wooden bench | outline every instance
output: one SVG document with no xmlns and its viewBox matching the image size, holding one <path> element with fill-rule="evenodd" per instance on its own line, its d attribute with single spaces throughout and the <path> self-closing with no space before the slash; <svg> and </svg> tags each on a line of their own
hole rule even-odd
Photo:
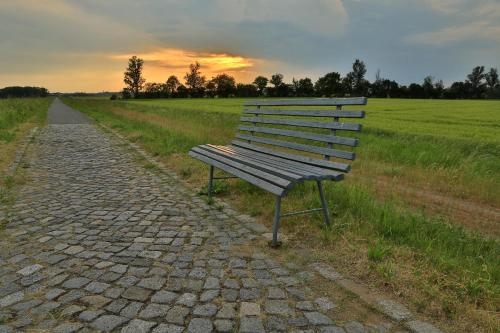
<svg viewBox="0 0 500 333">
<path fill-rule="evenodd" d="M 343 160 L 355 160 L 355 154 L 350 147 L 347 151 L 338 146 L 354 147 L 358 145 L 358 139 L 336 135 L 340 131 L 361 131 L 361 124 L 349 122 L 340 122 L 340 118 L 364 118 L 365 111 L 342 110 L 342 106 L 366 105 L 367 99 L 363 97 L 356 98 L 335 98 L 272 100 L 258 100 L 246 102 L 238 133 L 230 145 L 222 146 L 208 144 L 196 146 L 190 150 L 188 155 L 210 165 L 208 188 L 209 200 L 211 196 L 213 179 L 240 178 L 271 193 L 276 196 L 274 217 L 272 246 L 278 246 L 278 233 L 280 218 L 287 216 L 322 211 L 325 225 L 330 225 L 330 217 L 321 182 L 325 180 L 341 181 L 350 169 L 350 165 Z M 294 185 L 306 180 L 313 180 L 317 182 L 322 207 L 303 211 L 281 214 L 281 200 Z M 214 167 L 233 175 L 228 177 L 214 177 Z M 331 107 L 319 110 L 310 108 L 315 106 Z"/>
</svg>

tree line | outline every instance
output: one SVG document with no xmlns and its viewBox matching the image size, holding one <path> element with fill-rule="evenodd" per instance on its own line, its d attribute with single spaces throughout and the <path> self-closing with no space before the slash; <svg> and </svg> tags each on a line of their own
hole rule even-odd
<svg viewBox="0 0 500 333">
<path fill-rule="evenodd" d="M 216 75 L 209 80 L 201 73 L 201 65 L 197 62 L 190 65 L 188 71 L 185 75 L 183 84 L 175 75 L 169 76 L 167 80 L 161 83 L 147 82 L 142 75 L 144 60 L 134 56 L 129 59 L 128 66 L 124 74 L 124 81 L 126 85 L 121 94 L 123 98 L 154 98 L 219 97 L 329 97 L 360 96 L 386 98 L 422 98 L 471 99 L 500 98 L 500 88 L 498 70 L 492 67 L 487 71 L 484 66 L 475 66 L 464 81 L 453 82 L 449 87 L 445 87 L 442 80 L 437 80 L 431 76 L 425 77 L 422 83 L 412 83 L 408 85 L 402 85 L 393 80 L 385 78 L 377 71 L 375 79 L 372 83 L 365 78 L 367 70 L 363 61 L 356 59 L 352 66 L 352 70 L 344 76 L 337 72 L 330 72 L 321 77 L 315 83 L 308 77 L 297 79 L 293 78 L 291 83 L 285 83 L 283 74 L 277 73 L 268 78 L 264 76 L 257 76 L 252 84 L 237 83 L 233 76 L 224 73 Z M 117 99 L 115 94 L 111 99 Z"/>
<path fill-rule="evenodd" d="M 42 87 L 18 86 L 11 86 L 0 89 L 0 98 L 15 98 L 38 97 L 48 97 L 49 93 L 48 89 Z"/>
</svg>

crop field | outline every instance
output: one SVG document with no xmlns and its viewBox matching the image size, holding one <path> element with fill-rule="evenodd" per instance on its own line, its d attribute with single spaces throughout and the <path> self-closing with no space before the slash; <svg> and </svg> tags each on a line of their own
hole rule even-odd
<svg viewBox="0 0 500 333">
<path fill-rule="evenodd" d="M 469 101 L 369 99 L 357 153 L 358 158 L 353 165 L 353 170 L 343 182 L 326 184 L 327 199 L 334 214 L 332 228 L 323 228 L 321 216 L 295 217 L 283 219 L 282 229 L 288 238 L 282 252 L 305 262 L 315 260 L 330 262 L 342 272 L 399 298 L 411 308 L 452 331 L 495 331 L 499 326 L 500 286 L 500 101 Z M 97 121 L 112 127 L 158 156 L 181 176 L 187 184 L 203 192 L 208 176 L 208 167 L 186 155 L 191 146 L 205 143 L 226 144 L 233 138 L 242 108 L 243 99 L 187 99 L 114 101 L 86 98 L 67 98 L 65 102 L 89 115 Z M 247 214 L 255 216 L 267 226 L 271 225 L 273 209 L 272 196 L 240 180 L 218 182 L 215 188 L 219 195 Z M 306 209 L 319 206 L 319 199 L 314 186 L 306 183 L 295 188 L 284 200 L 284 211 Z"/>
<path fill-rule="evenodd" d="M 43 125 L 45 121 L 48 108 L 52 99 L 50 98 L 31 98 L 29 99 L 0 99 L 0 186 L 5 182 L 5 177 L 4 173 L 13 159 L 17 148 L 20 142 L 33 127 Z"/>
</svg>

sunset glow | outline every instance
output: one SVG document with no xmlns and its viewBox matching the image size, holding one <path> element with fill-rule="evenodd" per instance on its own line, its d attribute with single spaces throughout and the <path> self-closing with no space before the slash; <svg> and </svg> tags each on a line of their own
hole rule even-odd
<svg viewBox="0 0 500 333">
<path fill-rule="evenodd" d="M 134 54 L 145 60 L 144 70 L 144 74 L 148 81 L 163 82 L 171 75 L 176 75 L 181 81 L 190 65 L 197 61 L 201 64 L 202 72 L 208 79 L 220 73 L 227 73 L 232 75 L 238 80 L 246 81 L 256 74 L 256 65 L 263 62 L 256 59 L 241 56 L 222 53 L 197 52 L 178 49 L 173 49 L 167 48 L 150 52 Z M 126 66 L 127 61 L 133 54 L 110 55 L 111 59 L 119 62 Z"/>
</svg>

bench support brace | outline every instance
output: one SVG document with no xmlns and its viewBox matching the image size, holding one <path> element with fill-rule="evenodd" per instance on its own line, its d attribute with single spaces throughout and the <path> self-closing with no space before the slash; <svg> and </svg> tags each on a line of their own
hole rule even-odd
<svg viewBox="0 0 500 333">
<path fill-rule="evenodd" d="M 276 196 L 275 207 L 274 217 L 273 230 L 273 236 L 271 244 L 270 243 L 271 247 L 278 247 L 280 246 L 280 242 L 278 242 L 278 231 L 280 223 L 281 202 L 281 198 L 280 196 Z"/>
<path fill-rule="evenodd" d="M 326 226 L 330 226 L 330 220 L 328 207 L 324 194 L 323 188 L 321 182 L 322 181 L 317 181 L 318 190 L 319 192 L 323 210 L 324 218 L 324 222 Z"/>
<path fill-rule="evenodd" d="M 212 189 L 213 182 L 214 176 L 213 178 L 214 172 L 214 166 L 211 165 L 210 167 L 209 176 L 208 188 L 207 190 L 208 200 L 210 203 L 211 199 Z"/>
</svg>

